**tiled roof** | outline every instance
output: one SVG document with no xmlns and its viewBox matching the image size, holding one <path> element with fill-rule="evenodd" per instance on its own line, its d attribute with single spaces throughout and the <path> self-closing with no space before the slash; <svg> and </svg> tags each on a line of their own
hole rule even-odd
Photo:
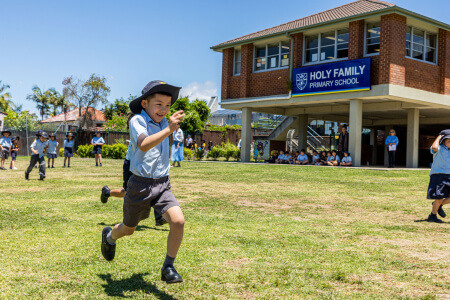
<svg viewBox="0 0 450 300">
<path fill-rule="evenodd" d="M 352 17 L 353 16 L 380 10 L 395 6 L 395 5 L 384 1 L 374 0 L 360 0 L 350 3 L 299 19 L 270 28 L 263 30 L 221 43 L 211 48 L 214 48 L 224 46 L 228 44 L 239 42 L 287 31 L 301 28 L 339 19 Z"/>
<path fill-rule="evenodd" d="M 76 108 L 72 110 L 71 110 L 66 113 L 66 121 L 70 122 L 78 120 L 80 116 L 79 114 L 79 110 L 80 109 Z M 91 107 L 89 107 L 89 111 L 94 111 L 94 115 L 93 120 L 96 121 L 101 121 L 106 122 L 106 119 L 102 111 L 96 109 Z M 61 113 L 61 114 L 55 116 L 41 121 L 41 123 L 45 123 L 64 122 L 65 119 L 64 114 L 65 113 Z M 81 115 L 83 116 L 86 111 L 86 108 L 82 108 Z"/>
</svg>

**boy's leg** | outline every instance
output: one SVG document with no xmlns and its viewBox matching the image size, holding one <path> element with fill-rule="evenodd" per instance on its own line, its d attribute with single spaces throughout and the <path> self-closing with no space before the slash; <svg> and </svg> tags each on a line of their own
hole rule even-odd
<svg viewBox="0 0 450 300">
<path fill-rule="evenodd" d="M 167 245 L 167 255 L 170 257 L 175 258 L 177 254 L 181 244 L 183 236 L 185 220 L 182 212 L 180 206 L 173 206 L 166 211 L 163 216 L 168 222 L 170 226 L 170 231 L 168 236 Z"/>
<path fill-rule="evenodd" d="M 1 158 L 1 168 L 3 168 L 5 160 L 5 158 Z"/>
<path fill-rule="evenodd" d="M 45 157 L 41 157 L 37 159 L 39 159 L 39 174 L 41 179 L 45 178 L 46 165 L 45 162 Z"/>
<path fill-rule="evenodd" d="M 115 241 L 125 236 L 128 236 L 133 234 L 137 226 L 135 227 L 129 227 L 122 223 L 115 225 L 111 232 L 111 238 Z"/>
<path fill-rule="evenodd" d="M 126 191 L 123 189 L 115 189 L 110 191 L 110 196 L 114 197 L 123 198 L 125 197 Z"/>
<path fill-rule="evenodd" d="M 102 155 L 100 154 L 98 154 L 99 159 L 99 163 L 102 164 Z"/>
<path fill-rule="evenodd" d="M 33 168 L 37 162 L 38 160 L 38 155 L 32 155 L 30 159 L 30 163 L 28 167 L 25 172 L 25 178 L 28 179 L 29 172 L 30 173 L 33 169 Z"/>
</svg>

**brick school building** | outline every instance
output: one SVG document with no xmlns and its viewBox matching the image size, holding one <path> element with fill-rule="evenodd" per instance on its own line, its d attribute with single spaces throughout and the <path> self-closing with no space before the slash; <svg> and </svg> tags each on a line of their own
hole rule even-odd
<svg viewBox="0 0 450 300">
<path fill-rule="evenodd" d="M 307 148 L 308 126 L 315 119 L 349 124 L 349 149 L 355 165 L 359 167 L 364 149 L 362 133 L 370 131 L 370 144 L 376 152 L 377 132 L 395 129 L 400 140 L 398 155 L 404 155 L 404 164 L 408 167 L 418 167 L 420 162 L 429 158 L 429 142 L 441 129 L 450 128 L 450 25 L 384 1 L 370 0 L 360 0 L 319 13 L 227 41 L 210 48 L 223 54 L 221 108 L 242 110 L 242 161 L 250 161 L 251 127 L 252 112 L 267 113 L 289 117 L 273 140 L 285 140 L 287 130 L 294 129 L 298 139 L 298 149 Z M 377 153 L 372 153 L 371 164 L 377 164 Z"/>
</svg>

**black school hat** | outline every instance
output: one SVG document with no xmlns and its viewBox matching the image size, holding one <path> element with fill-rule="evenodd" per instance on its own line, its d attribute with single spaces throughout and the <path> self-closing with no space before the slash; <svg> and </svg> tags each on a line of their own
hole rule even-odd
<svg viewBox="0 0 450 300">
<path fill-rule="evenodd" d="M 141 96 L 131 101 L 129 106 L 131 111 L 135 114 L 141 113 L 142 109 L 141 102 L 145 99 L 152 94 L 159 93 L 168 93 L 171 97 L 171 106 L 178 98 L 179 92 L 181 87 L 172 86 L 162 81 L 156 80 L 150 82 L 143 88 Z"/>
<path fill-rule="evenodd" d="M 66 134 L 66 137 L 70 137 L 68 136 L 74 137 L 74 134 L 71 132 L 70 132 Z"/>
<path fill-rule="evenodd" d="M 37 138 L 38 137 L 42 134 L 43 130 L 38 130 L 38 132 L 36 134 Z"/>
<path fill-rule="evenodd" d="M 49 137 L 47 133 L 43 131 L 40 136 L 46 139 L 50 138 Z"/>
<path fill-rule="evenodd" d="M 51 133 L 50 132 L 49 137 L 55 137 L 56 139 L 56 134 L 55 133 Z"/>
<path fill-rule="evenodd" d="M 1 131 L 1 135 L 3 135 L 5 133 L 9 133 L 10 136 L 12 134 L 11 131 L 7 130 L 3 130 L 5 131 Z"/>
<path fill-rule="evenodd" d="M 15 136 L 11 138 L 12 141 L 16 141 L 15 140 L 19 141 L 20 139 L 20 137 L 19 136 Z"/>
<path fill-rule="evenodd" d="M 99 131 L 95 131 L 94 134 L 95 135 L 99 134 L 100 132 Z"/>
<path fill-rule="evenodd" d="M 441 138 L 440 143 L 443 143 L 445 139 L 449 139 L 450 137 L 450 129 L 444 129 L 446 130 L 442 130 L 439 134 L 439 135 L 443 135 L 442 140 Z"/>
</svg>

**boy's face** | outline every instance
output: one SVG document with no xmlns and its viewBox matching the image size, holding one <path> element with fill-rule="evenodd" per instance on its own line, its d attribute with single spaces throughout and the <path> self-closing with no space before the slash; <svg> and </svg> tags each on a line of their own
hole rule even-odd
<svg viewBox="0 0 450 300">
<path fill-rule="evenodd" d="M 332 152 L 332 156 L 336 156 L 337 152 Z"/>
<path fill-rule="evenodd" d="M 6 133 L 3 134 L 4 137 L 8 138 L 10 134 L 6 132 Z"/>
<path fill-rule="evenodd" d="M 49 138 L 53 141 L 55 140 L 55 137 L 53 136 Z"/>
<path fill-rule="evenodd" d="M 450 149 L 450 138 L 449 140 L 448 138 L 444 140 L 444 145 L 448 148 Z"/>
<path fill-rule="evenodd" d="M 98 139 L 100 137 L 100 133 L 97 133 L 96 136 Z"/>
<path fill-rule="evenodd" d="M 45 142 L 47 139 L 42 136 L 39 137 L 39 138 L 41 142 Z"/>
<path fill-rule="evenodd" d="M 151 96 L 153 97 L 149 101 L 149 99 L 142 100 L 141 104 L 143 108 L 152 120 L 157 123 L 160 123 L 170 111 L 171 101 L 171 97 L 167 95 L 157 93 Z"/>
<path fill-rule="evenodd" d="M 328 151 L 327 156 L 330 157 L 331 155 L 330 151 L 329 153 Z"/>
<path fill-rule="evenodd" d="M 282 151 L 280 151 L 280 155 L 283 155 L 285 153 Z"/>
<path fill-rule="evenodd" d="M 300 154 L 303 155 L 306 153 L 303 151 L 301 151 Z"/>
<path fill-rule="evenodd" d="M 348 153 L 344 153 L 344 156 L 347 157 L 348 155 Z"/>
</svg>

